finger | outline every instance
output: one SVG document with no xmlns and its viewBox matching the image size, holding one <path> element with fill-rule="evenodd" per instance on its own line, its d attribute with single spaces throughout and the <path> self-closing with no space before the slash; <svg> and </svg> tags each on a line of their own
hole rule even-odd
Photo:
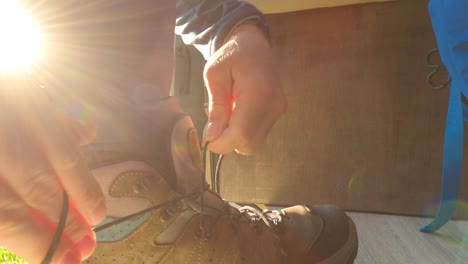
<svg viewBox="0 0 468 264">
<path fill-rule="evenodd" d="M 58 122 L 64 127 L 69 129 L 71 133 L 75 136 L 81 146 L 86 145 L 92 142 L 96 138 L 98 131 L 97 125 L 93 122 L 85 120 L 81 120 L 73 118 L 67 115 L 57 111 L 56 113 Z"/>
<path fill-rule="evenodd" d="M 251 155 L 258 150 L 258 149 L 265 141 L 268 133 L 274 122 L 267 122 L 257 123 L 254 129 L 246 128 L 243 124 L 239 125 L 235 121 L 239 115 L 234 110 L 231 120 L 230 126 L 226 129 L 223 132 L 219 137 L 210 143 L 209 147 L 210 151 L 221 154 L 226 154 L 235 150 L 238 153 L 244 155 Z M 240 118 L 242 123 L 246 118 Z"/>
<path fill-rule="evenodd" d="M 31 148 L 42 155 L 42 158 L 48 162 L 48 169 L 52 175 L 57 176 L 59 181 L 80 213 L 85 217 L 89 224 L 94 225 L 99 223 L 106 216 L 106 211 L 103 194 L 98 184 L 80 157 L 79 150 L 79 144 L 73 134 L 54 119 L 41 116 L 28 120 L 33 132 L 28 138 L 33 138 Z"/>
<path fill-rule="evenodd" d="M 236 106 L 229 121 L 229 127 L 215 140 L 210 143 L 209 147 L 211 151 L 218 153 L 228 153 L 234 150 L 240 154 L 251 155 L 264 143 L 269 132 L 278 118 L 284 111 L 286 107 L 284 98 L 281 94 L 277 94 L 280 89 L 272 89 L 272 83 L 258 80 L 249 80 L 246 76 L 243 81 L 235 84 L 243 87 L 245 92 L 238 95 Z M 254 82 L 257 87 L 251 87 Z"/>
<path fill-rule="evenodd" d="M 10 186 L 23 201 L 27 206 L 43 219 L 48 222 L 53 223 L 53 226 L 57 226 L 64 200 L 63 197 L 63 191 L 56 178 L 50 175 L 46 170 L 32 169 L 26 174 L 20 175 L 16 174 L 16 177 L 7 177 L 6 180 Z M 69 210 L 65 227 L 64 234 L 73 242 L 81 256 L 85 258 L 91 255 L 95 247 L 95 235 L 86 221 L 77 211 L 72 205 Z"/>
<path fill-rule="evenodd" d="M 208 145 L 208 149 L 213 152 L 219 154 L 227 154 L 235 150 L 242 140 L 243 139 L 237 138 L 238 133 L 233 132 L 231 128 L 226 128 L 219 137 L 209 143 L 211 144 Z"/>
<path fill-rule="evenodd" d="M 45 223 L 40 221 L 32 211 L 10 190 L 6 188 L 5 184 L 0 184 L 0 247 L 4 247 L 25 259 L 32 264 L 39 264 L 46 255 L 51 243 L 53 236 L 55 230 Z M 81 263 L 81 256 L 74 248 L 73 244 L 66 237 L 62 237 L 59 245 L 54 255 L 52 262 L 54 264 L 77 264 Z"/>
<path fill-rule="evenodd" d="M 48 99 L 36 91 L 24 90 L 26 91 L 20 91 L 22 96 L 13 96 L 13 102 L 8 102 L 5 107 L 7 107 L 11 110 L 9 115 L 4 115 L 0 117 L 4 125 L 0 133 L 7 135 L 2 135 L 0 143 L 8 145 L 10 140 L 16 137 L 16 141 L 27 141 L 28 145 L 24 147 L 30 151 L 40 153 L 43 160 L 47 162 L 47 168 L 54 176 L 58 177 L 58 181 L 62 185 L 69 195 L 71 201 L 75 204 L 77 209 L 85 218 L 89 224 L 97 224 L 106 216 L 104 198 L 101 189 L 80 158 L 79 151 L 79 140 L 66 128 L 56 119 L 56 112 Z M 9 157 L 2 156 L 3 164 L 8 164 Z M 21 156 L 16 157 L 21 161 Z"/>
<path fill-rule="evenodd" d="M 264 145 L 268 134 L 271 129 L 273 122 L 271 122 L 269 127 L 263 126 L 258 128 L 258 132 L 257 132 L 256 136 L 249 141 L 249 144 L 241 145 L 237 146 L 234 150 L 236 153 L 247 156 L 253 155 L 254 153 L 258 151 L 261 146 Z"/>
<path fill-rule="evenodd" d="M 269 104 L 262 99 L 262 94 L 248 92 L 239 95 L 237 99 L 235 108 L 230 117 L 228 128 L 225 129 L 219 137 L 211 142 L 209 146 L 210 150 L 217 153 L 225 154 L 237 149 L 242 149 L 244 154 L 249 154 L 254 151 L 256 146 L 260 144 L 256 142 L 263 136 L 266 136 L 265 131 L 265 127 L 271 127 L 273 122 L 269 112 Z"/>
<path fill-rule="evenodd" d="M 232 78 L 229 69 L 213 62 L 208 62 L 205 68 L 204 75 L 205 83 L 207 86 L 209 97 L 209 111 L 208 124 L 205 131 L 205 141 L 211 141 L 217 138 L 227 126 L 232 110 L 233 101 L 231 96 L 232 88 Z"/>
<path fill-rule="evenodd" d="M 26 205 L 43 218 L 56 226 L 59 221 L 59 217 L 64 200 L 62 187 L 59 182 L 57 177 L 48 170 L 47 162 L 40 157 L 38 153 L 29 150 L 24 146 L 20 144 L 16 144 L 8 147 L 11 157 L 8 162 L 0 163 L 2 170 L 2 175 L 12 175 L 9 177 L 4 177 L 4 181 L 23 201 Z M 94 249 L 95 245 L 94 233 L 90 228 L 85 219 L 83 219 L 74 207 L 70 207 L 64 231 L 68 238 L 76 244 L 81 256 L 86 257 L 90 255 Z"/>
</svg>

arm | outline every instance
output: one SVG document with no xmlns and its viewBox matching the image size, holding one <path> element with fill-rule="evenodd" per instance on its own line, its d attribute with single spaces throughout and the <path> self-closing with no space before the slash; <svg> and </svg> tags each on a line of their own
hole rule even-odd
<svg viewBox="0 0 468 264">
<path fill-rule="evenodd" d="M 264 142 L 271 128 L 286 108 L 286 102 L 281 86 L 268 36 L 268 27 L 264 16 L 253 6 L 244 2 L 235 0 L 177 0 L 177 9 L 176 33 L 181 35 L 186 44 L 191 44 L 201 51 L 207 61 L 204 71 L 204 78 L 209 97 L 209 114 L 204 141 L 210 141 L 209 147 L 211 151 L 224 154 L 234 150 L 238 153 L 248 155 L 257 151 Z"/>
<path fill-rule="evenodd" d="M 228 37 L 236 27 L 242 24 L 256 24 L 261 31 L 268 37 L 268 27 L 265 18 L 261 12 L 251 4 L 242 1 L 232 0 L 177 0 L 176 5 L 176 11 L 177 13 L 175 33 L 181 36 L 185 44 L 190 45 L 194 45 L 203 55 L 208 60 L 223 44 Z"/>
</svg>

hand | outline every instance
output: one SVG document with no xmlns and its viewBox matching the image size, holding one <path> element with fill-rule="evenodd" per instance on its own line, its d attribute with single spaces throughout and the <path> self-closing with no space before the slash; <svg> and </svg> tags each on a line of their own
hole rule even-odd
<svg viewBox="0 0 468 264">
<path fill-rule="evenodd" d="M 228 38 L 226 42 L 212 57 L 205 66 L 204 77 L 209 93 L 209 116 L 206 131 L 205 141 L 210 141 L 209 149 L 214 152 L 224 154 L 234 150 L 238 153 L 246 155 L 252 154 L 264 143 L 271 128 L 286 108 L 286 100 L 281 88 L 270 45 L 266 38 L 257 26 L 250 24 L 245 24 L 237 27 Z"/>
<path fill-rule="evenodd" d="M 103 195 L 99 186 L 79 157 L 79 145 L 87 143 L 94 139 L 98 129 L 88 123 L 79 122 L 55 110 L 44 92 L 37 88 L 29 89 L 22 87 L 8 87 L 18 83 L 12 82 L 6 84 L 0 79 L 0 90 L 2 109 L 0 118 L 0 247 L 4 247 L 24 258 L 31 264 L 40 263 L 45 256 L 51 244 L 62 208 L 64 190 L 69 194 L 70 208 L 64 233 L 52 263 L 77 264 L 90 255 L 95 247 L 95 236 L 89 225 L 98 224 L 105 216 L 106 212 Z"/>
</svg>

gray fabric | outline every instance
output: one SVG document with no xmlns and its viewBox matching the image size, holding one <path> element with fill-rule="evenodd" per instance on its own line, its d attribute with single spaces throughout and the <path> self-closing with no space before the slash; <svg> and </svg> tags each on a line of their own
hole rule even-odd
<svg viewBox="0 0 468 264">
<path fill-rule="evenodd" d="M 195 46 L 203 55 L 207 60 L 222 45 L 226 38 L 233 28 L 242 23 L 256 23 L 268 37 L 268 27 L 265 19 L 262 13 L 252 5 L 243 1 L 233 0 L 177 0 L 176 5 L 177 15 L 175 32 L 182 37 L 184 43 Z"/>
</svg>

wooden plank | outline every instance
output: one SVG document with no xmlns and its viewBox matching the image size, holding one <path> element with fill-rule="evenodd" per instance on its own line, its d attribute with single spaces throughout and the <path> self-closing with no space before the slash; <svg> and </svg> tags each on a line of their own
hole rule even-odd
<svg viewBox="0 0 468 264">
<path fill-rule="evenodd" d="M 428 234 L 419 232 L 418 228 L 428 223 L 426 219 L 421 218 L 383 215 L 356 213 L 348 213 L 357 226 L 359 239 L 359 252 L 354 264 L 408 264 L 406 263 L 419 264 L 466 263 L 468 259 L 468 221 L 451 221 L 439 231 L 435 234 Z"/>
<path fill-rule="evenodd" d="M 426 53 L 436 45 L 427 11 L 427 0 L 412 0 L 318 9 L 284 14 L 269 15 L 275 54 L 278 60 L 284 89 L 289 101 L 289 109 L 273 130 L 267 144 L 258 154 L 251 157 L 243 157 L 235 154 L 227 156 L 222 169 L 221 190 L 224 198 L 237 202 L 277 204 L 316 203 L 332 203 L 349 210 L 377 212 L 410 215 L 422 215 L 435 208 L 440 193 L 444 125 L 448 98 L 448 89 L 432 90 L 424 83 L 429 70 L 425 60 Z M 468 197 L 468 177 L 464 177 L 462 196 Z M 468 217 L 468 210 L 460 210 L 457 215 Z"/>
<path fill-rule="evenodd" d="M 333 7 L 347 5 L 368 3 L 373 2 L 377 2 L 394 1 L 396 0 L 290 0 L 286 1 L 278 0 L 245 0 L 254 5 L 263 12 L 268 14 L 277 13 L 282 13 L 296 11 L 311 9 L 329 7 Z"/>
</svg>

